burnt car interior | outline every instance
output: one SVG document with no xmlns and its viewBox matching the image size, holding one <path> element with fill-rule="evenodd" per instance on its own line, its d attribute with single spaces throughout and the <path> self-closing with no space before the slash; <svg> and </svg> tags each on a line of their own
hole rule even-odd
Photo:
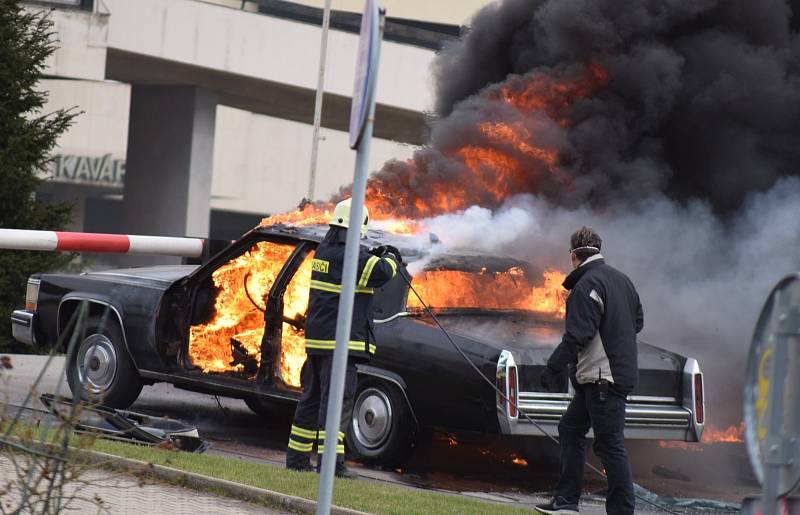
<svg viewBox="0 0 800 515">
<path fill-rule="evenodd" d="M 308 304 L 308 285 L 313 245 L 307 242 L 277 241 L 255 238 L 231 254 L 221 256 L 193 275 L 189 283 L 192 310 L 187 330 L 185 367 L 196 372 L 261 382 L 276 379 L 283 387 L 298 388 L 300 368 L 305 360 L 303 345 L 305 312 Z"/>
<path fill-rule="evenodd" d="M 428 306 L 440 314 L 488 314 L 495 317 L 504 313 L 537 314 L 541 318 L 555 320 L 563 318 L 566 293 L 560 285 L 564 275 L 555 270 L 540 270 L 527 263 L 515 259 L 466 253 L 437 256 L 430 260 L 421 272 L 414 275 L 413 286 Z M 424 313 L 423 305 L 415 294 L 409 290 L 407 302 L 409 313 Z"/>
</svg>

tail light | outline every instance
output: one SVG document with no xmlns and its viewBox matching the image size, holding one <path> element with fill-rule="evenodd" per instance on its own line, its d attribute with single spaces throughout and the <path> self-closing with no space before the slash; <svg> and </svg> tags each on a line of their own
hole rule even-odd
<svg viewBox="0 0 800 515">
<path fill-rule="evenodd" d="M 507 396 L 509 401 L 508 406 L 508 413 L 511 418 L 517 417 L 518 390 L 517 371 L 516 366 L 510 366 L 508 369 L 508 373 L 507 377 L 508 381 L 508 385 Z"/>
<path fill-rule="evenodd" d="M 510 351 L 504 350 L 501 353 L 497 363 L 496 378 L 497 396 L 497 407 L 507 419 L 516 420 L 518 415 L 517 405 L 518 399 L 518 371 L 513 356 Z"/>
<path fill-rule="evenodd" d="M 37 307 L 38 297 L 40 285 L 40 279 L 29 278 L 26 291 L 25 309 L 31 311 L 35 311 Z"/>
<path fill-rule="evenodd" d="M 704 400 L 703 381 L 702 374 L 696 373 L 693 378 L 694 392 L 694 400 L 695 404 L 694 408 L 696 422 L 699 424 L 704 424 Z"/>
</svg>

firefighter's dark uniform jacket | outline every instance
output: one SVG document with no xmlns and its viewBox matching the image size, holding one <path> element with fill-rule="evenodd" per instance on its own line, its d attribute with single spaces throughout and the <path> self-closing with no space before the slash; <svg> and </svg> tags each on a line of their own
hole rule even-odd
<svg viewBox="0 0 800 515">
<path fill-rule="evenodd" d="M 573 379 L 579 384 L 592 383 L 602 379 L 613 383 L 616 390 L 626 395 L 632 391 L 638 382 L 638 357 L 636 334 L 643 329 L 643 312 L 637 291 L 627 276 L 605 263 L 602 255 L 597 254 L 587 259 L 565 279 L 563 286 L 570 291 L 566 306 L 566 327 L 562 340 L 547 362 L 548 367 L 559 372 L 569 365 L 573 365 Z"/>
<path fill-rule="evenodd" d="M 303 468 L 308 466 L 308 456 L 315 442 L 320 456 L 324 451 L 327 404 L 340 296 L 345 248 L 346 230 L 332 227 L 318 246 L 313 261 L 308 312 L 305 328 L 307 360 L 301 374 L 303 391 L 299 399 L 290 433 L 286 458 L 287 466 L 291 468 Z M 372 301 L 374 288 L 380 287 L 396 275 L 398 263 L 391 257 L 378 257 L 371 254 L 362 246 L 359 253 L 351 332 L 348 344 L 349 354 L 342 408 L 342 416 L 337 441 L 337 467 L 343 466 L 344 450 L 344 433 L 350 421 L 357 384 L 355 361 L 369 358 L 376 350 L 372 327 Z"/>
<path fill-rule="evenodd" d="M 333 352 L 335 345 L 335 336 L 342 279 L 345 246 L 346 230 L 334 228 L 327 233 L 325 238 L 319 245 L 312 263 L 312 271 L 308 312 L 305 328 L 305 344 L 307 354 L 327 354 Z M 365 246 L 361 246 L 359 253 L 351 332 L 348 344 L 350 357 L 368 357 L 376 351 L 372 328 L 372 306 L 374 289 L 382 286 L 396 275 L 398 263 L 391 257 L 378 257 L 369 253 Z"/>
</svg>

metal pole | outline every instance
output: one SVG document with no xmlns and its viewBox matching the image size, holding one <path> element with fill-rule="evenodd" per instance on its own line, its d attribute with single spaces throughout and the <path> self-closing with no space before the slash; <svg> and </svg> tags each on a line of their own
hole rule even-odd
<svg viewBox="0 0 800 515">
<path fill-rule="evenodd" d="M 325 429 L 324 451 L 322 461 L 317 507 L 317 515 L 329 515 L 332 500 L 333 480 L 337 455 L 336 451 L 340 423 L 350 335 L 358 258 L 360 246 L 360 232 L 358 228 L 363 218 L 367 171 L 373 128 L 375 105 L 375 88 L 373 87 L 368 99 L 369 111 L 363 133 L 358 144 L 351 201 L 350 226 L 347 233 L 342 282 L 342 289 L 338 309 L 336 332 L 336 341 L 333 359 Z M 379 52 L 375 57 L 374 73 L 377 73 Z M 381 35 L 383 15 L 378 20 Z"/>
<path fill-rule="evenodd" d="M 315 108 L 313 126 L 313 135 L 311 152 L 310 171 L 308 191 L 308 200 L 314 200 L 318 155 L 318 150 L 320 138 L 320 131 L 322 108 L 324 92 L 325 70 L 327 51 L 327 44 L 330 20 L 331 0 L 325 0 L 325 4 L 323 14 L 319 68 L 318 81 L 315 100 Z"/>
</svg>

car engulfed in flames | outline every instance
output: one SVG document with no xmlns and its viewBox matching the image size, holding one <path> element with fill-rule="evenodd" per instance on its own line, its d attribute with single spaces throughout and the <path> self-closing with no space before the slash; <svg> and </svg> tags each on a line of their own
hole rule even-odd
<svg viewBox="0 0 800 515">
<path fill-rule="evenodd" d="M 274 403 L 295 403 L 301 392 L 300 373 L 305 360 L 304 332 L 312 257 L 327 228 L 278 225 L 254 229 L 200 267 L 183 265 L 71 274 L 37 274 L 28 313 L 37 346 L 48 346 L 69 340 L 70 320 L 84 312 L 78 307 L 88 303 L 88 319 L 75 323 L 85 337 L 68 357 L 70 377 L 86 377 L 89 382 L 69 381 L 76 395 L 123 409 L 134 402 L 143 384 L 166 381 L 184 389 L 241 398 L 257 413 L 266 413 Z M 372 230 L 363 244 L 374 246 L 389 243 L 399 247 L 409 266 L 398 271 L 402 276 L 375 291 L 373 321 L 377 352 L 370 362 L 358 364 L 358 388 L 347 440 L 348 452 L 362 461 L 399 462 L 410 453 L 420 429 L 436 427 L 451 431 L 471 431 L 541 437 L 540 429 L 552 434 L 571 397 L 569 381 L 563 376 L 559 393 L 542 392 L 539 386 L 539 374 L 563 330 L 565 293 L 561 285 L 563 274 L 555 269 L 541 269 L 515 259 L 463 251 L 430 252 L 403 246 L 403 237 Z M 702 375 L 696 361 L 640 342 L 639 353 L 642 380 L 629 399 L 626 430 L 628 438 L 698 441 L 703 427 Z M 454 341 L 487 377 L 493 378 L 504 397 L 487 387 L 431 321 L 405 281 L 409 281 L 450 332 Z M 96 370 L 80 357 L 99 350 L 114 357 Z M 103 383 L 99 370 L 117 367 L 111 381 Z"/>
<path fill-rule="evenodd" d="M 210 321 L 193 325 L 190 329 L 188 355 L 191 362 L 205 373 L 255 373 L 261 361 L 261 345 L 265 332 L 264 316 L 269 290 L 294 249 L 288 245 L 270 242 L 258 242 L 242 255 L 231 260 L 211 273 L 215 291 L 213 314 Z M 541 277 L 534 277 L 522 267 L 512 263 L 503 268 L 489 270 L 484 266 L 472 269 L 449 269 L 433 261 L 411 279 L 418 296 L 409 294 L 407 308 L 415 311 L 422 310 L 421 298 L 431 307 L 438 309 L 517 310 L 540 313 L 564 318 L 566 292 L 561 285 L 565 275 L 556 270 L 547 269 Z M 312 255 L 308 253 L 283 292 L 282 339 L 280 359 L 276 364 L 279 377 L 289 386 L 300 387 L 300 372 L 306 359 L 303 328 L 296 321 L 304 318 L 308 306 Z"/>
</svg>

